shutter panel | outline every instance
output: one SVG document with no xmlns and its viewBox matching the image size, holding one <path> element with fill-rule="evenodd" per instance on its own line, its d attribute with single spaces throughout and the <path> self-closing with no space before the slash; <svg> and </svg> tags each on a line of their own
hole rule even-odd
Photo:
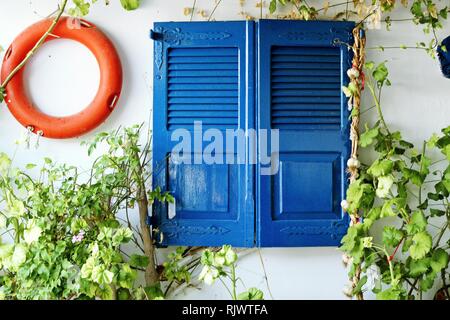
<svg viewBox="0 0 450 320">
<path fill-rule="evenodd" d="M 259 72 L 258 108 L 259 112 L 258 129 L 279 129 L 279 171 L 273 175 L 261 175 L 262 165 L 257 165 L 258 192 L 257 207 L 258 246 L 329 246 L 338 245 L 347 228 L 348 219 L 339 206 L 346 190 L 347 180 L 345 170 L 350 151 L 349 130 L 350 125 L 346 99 L 341 90 L 341 86 L 348 83 L 346 72 L 351 65 L 351 55 L 346 45 L 340 45 L 338 40 L 345 43 L 350 43 L 354 24 L 349 22 L 299 21 L 281 21 L 261 20 L 258 28 Z M 268 152 L 277 152 L 272 147 L 269 142 Z M 260 140 L 260 154 L 265 151 Z"/>
<path fill-rule="evenodd" d="M 176 205 L 156 204 L 152 221 L 162 234 L 162 245 L 217 246 L 228 244 L 241 247 L 254 246 L 254 213 L 253 184 L 254 178 L 251 166 L 242 164 L 225 164 L 226 157 L 232 158 L 237 162 L 237 154 L 224 148 L 223 154 L 218 155 L 223 159 L 223 163 L 207 164 L 195 162 L 197 158 L 210 142 L 201 142 L 201 151 L 195 145 L 198 141 L 199 130 L 194 130 L 194 122 L 201 121 L 203 133 L 212 128 L 219 129 L 223 134 L 227 130 L 254 128 L 253 117 L 253 85 L 254 64 L 249 49 L 253 52 L 254 42 L 252 36 L 247 39 L 247 34 L 254 35 L 254 24 L 250 22 L 195 22 L 185 23 L 170 22 L 156 24 L 151 36 L 154 40 L 154 129 L 153 164 L 154 186 L 159 186 L 165 191 L 170 191 L 176 199 Z M 181 141 L 172 141 L 171 136 L 179 128 L 191 134 L 192 154 L 182 155 L 191 158 L 191 164 L 174 160 L 171 149 Z"/>
</svg>

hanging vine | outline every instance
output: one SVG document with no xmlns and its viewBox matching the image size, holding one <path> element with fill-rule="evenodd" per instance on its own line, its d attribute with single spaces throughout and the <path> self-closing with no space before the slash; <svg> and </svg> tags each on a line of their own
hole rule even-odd
<svg viewBox="0 0 450 320">
<path fill-rule="evenodd" d="M 350 130 L 350 139 L 352 143 L 351 152 L 351 156 L 347 163 L 347 170 L 350 176 L 350 183 L 354 183 L 357 179 L 359 175 L 360 162 L 358 159 L 359 131 L 361 108 L 361 94 L 364 89 L 365 82 L 365 78 L 363 69 L 365 60 L 365 47 L 366 41 L 364 31 L 359 25 L 353 31 L 354 43 L 352 47 L 353 53 L 353 57 L 352 68 L 347 71 L 350 81 L 348 87 L 344 87 L 344 92 L 348 98 L 348 106 L 351 111 L 352 120 Z M 346 294 L 350 296 L 357 286 L 360 280 L 361 270 L 361 265 L 356 265 L 351 275 L 351 282 L 350 286 L 351 290 L 347 290 Z M 360 222 L 359 212 L 349 212 L 352 226 Z M 343 200 L 341 205 L 345 212 L 348 210 L 348 204 L 346 200 Z M 345 253 L 343 259 L 345 265 L 347 265 L 351 258 Z M 356 297 L 362 301 L 363 295 L 359 292 Z"/>
</svg>

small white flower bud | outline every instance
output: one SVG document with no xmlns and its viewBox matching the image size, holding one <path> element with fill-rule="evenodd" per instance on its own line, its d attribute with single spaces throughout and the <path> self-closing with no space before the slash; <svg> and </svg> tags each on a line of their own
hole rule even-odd
<svg viewBox="0 0 450 320">
<path fill-rule="evenodd" d="M 343 290 L 344 295 L 348 297 L 348 298 L 352 298 L 353 296 L 353 290 L 351 285 L 346 285 Z"/>
<path fill-rule="evenodd" d="M 349 158 L 347 162 L 347 166 L 350 168 L 360 168 L 360 164 L 361 165 L 359 160 L 355 158 Z"/>
<path fill-rule="evenodd" d="M 347 211 L 349 207 L 349 205 L 348 201 L 344 199 L 344 200 L 341 201 L 341 206 L 344 211 Z"/>
<path fill-rule="evenodd" d="M 345 254 L 343 254 L 342 257 L 342 261 L 344 264 L 346 266 L 351 263 L 352 259 L 349 255 Z"/>
<path fill-rule="evenodd" d="M 347 71 L 347 75 L 348 75 L 350 79 L 354 79 L 359 78 L 360 73 L 359 73 L 358 69 L 357 69 L 353 67 L 354 68 L 352 68 Z"/>
</svg>

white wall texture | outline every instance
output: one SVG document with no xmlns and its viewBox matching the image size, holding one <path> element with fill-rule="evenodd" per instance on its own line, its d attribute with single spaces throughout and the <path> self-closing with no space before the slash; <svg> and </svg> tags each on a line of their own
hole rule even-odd
<svg viewBox="0 0 450 320">
<path fill-rule="evenodd" d="M 122 59 L 125 73 L 123 93 L 119 105 L 110 118 L 96 132 L 143 122 L 149 123 L 152 106 L 152 44 L 147 35 L 154 21 L 187 21 L 182 9 L 192 6 L 192 0 L 142 0 L 142 7 L 134 12 L 126 12 L 122 10 L 118 1 L 112 1 L 107 9 L 101 1 L 95 5 L 87 19 L 96 24 L 107 33 L 116 44 Z M 394 128 L 403 132 L 406 139 L 419 143 L 441 128 L 450 124 L 450 81 L 441 76 L 437 61 L 433 60 L 422 50 L 406 50 L 392 49 L 383 51 L 367 50 L 368 60 L 388 61 L 393 86 L 385 91 L 383 101 L 387 122 Z M 78 111 L 88 104 L 95 94 L 99 79 L 98 68 L 94 57 L 81 45 L 67 40 L 57 40 L 45 45 L 33 59 L 26 71 L 30 96 L 43 112 L 53 115 L 67 115 Z M 345 299 L 342 290 L 347 281 L 346 271 L 341 262 L 341 253 L 335 248 L 292 248 L 286 249 L 264 249 L 260 251 L 274 299 Z M 94 132 L 79 139 L 65 140 L 42 140 L 38 149 L 33 148 L 36 138 L 32 138 L 30 150 L 22 146 L 16 147 L 15 140 L 22 139 L 26 130 L 14 119 L 6 107 L 0 107 L 0 150 L 14 156 L 15 165 L 22 166 L 31 162 L 40 162 L 45 156 L 59 161 L 88 168 L 91 161 L 80 142 L 93 136 Z M 16 1 L 0 0 L 0 45 L 7 48 L 16 35 L 29 25 L 43 18 L 56 9 L 58 0 L 20 0 Z M 368 47 L 405 45 L 413 46 L 420 41 L 428 42 L 431 36 L 423 34 L 421 27 L 414 26 L 411 22 L 394 22 L 391 31 L 387 31 L 383 24 L 381 30 L 368 30 Z M 241 258 L 238 271 L 247 288 L 255 286 L 263 289 L 266 298 L 270 298 L 264 277 L 263 267 L 257 250 L 253 250 Z M 200 290 L 187 288 L 178 298 L 203 299 L 228 299 L 227 291 L 218 283 L 211 287 L 204 287 Z M 218 7 L 214 15 L 215 20 L 241 20 L 239 0 L 224 0 Z M 208 15 L 214 7 L 214 0 L 197 0 L 197 7 L 205 10 Z M 246 0 L 245 10 L 255 16 L 260 16 L 254 0 Z M 392 17 L 410 16 L 406 9 L 401 9 L 391 13 Z M 439 31 L 441 38 L 450 34 L 450 23 L 445 23 L 443 30 Z M 374 113 L 369 112 L 364 115 L 364 121 L 374 122 Z M 311 0 L 311 4 L 321 8 L 321 1 Z M 193 20 L 206 20 L 196 15 Z M 265 7 L 264 16 L 268 13 Z"/>
</svg>

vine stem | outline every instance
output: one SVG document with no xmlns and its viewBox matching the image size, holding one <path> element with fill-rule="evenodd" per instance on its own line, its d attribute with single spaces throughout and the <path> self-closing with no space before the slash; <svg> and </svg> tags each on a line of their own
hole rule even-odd
<svg viewBox="0 0 450 320">
<path fill-rule="evenodd" d="M 274 300 L 269 283 L 269 281 L 265 266 L 261 251 L 262 250 L 258 249 L 258 252 L 260 260 L 264 274 L 264 280 L 265 278 L 267 288 L 270 296 L 272 300 Z"/>
<path fill-rule="evenodd" d="M 231 267 L 232 292 L 232 298 L 233 300 L 237 300 L 236 283 L 237 283 L 236 274 L 236 269 L 234 264 L 232 264 Z"/>
<path fill-rule="evenodd" d="M 191 16 L 190 17 L 190 21 L 194 20 L 193 19 L 194 12 L 196 8 L 196 4 L 197 0 L 194 0 L 192 8 Z"/>
<path fill-rule="evenodd" d="M 392 261 L 394 259 L 397 252 L 404 239 L 404 237 L 402 237 L 402 238 L 396 247 L 393 253 L 389 256 L 388 257 L 388 262 Z"/>
<path fill-rule="evenodd" d="M 377 112 L 381 122 L 384 128 L 390 137 L 391 134 L 387 125 L 384 118 L 381 107 L 379 98 L 377 96 L 375 92 L 375 90 L 372 84 L 370 82 L 368 86 L 368 87 L 374 99 Z"/>
<path fill-rule="evenodd" d="M 419 171 L 421 175 L 422 174 L 423 168 L 423 160 L 425 156 L 426 152 L 426 146 L 427 144 L 425 140 L 423 143 L 423 149 L 420 163 L 420 167 Z M 418 197 L 419 205 L 423 204 L 422 203 L 422 195 L 423 183 L 422 183 L 419 188 L 419 193 Z M 425 181 L 425 178 L 424 179 Z"/>
<path fill-rule="evenodd" d="M 383 248 L 383 250 L 387 258 L 387 261 L 389 265 L 389 268 L 391 280 L 391 284 L 393 284 L 395 282 L 395 278 L 393 266 L 392 261 L 389 254 L 385 248 Z"/>
<path fill-rule="evenodd" d="M 437 249 L 439 246 L 440 242 L 446 231 L 449 225 L 448 221 L 443 228 L 441 230 L 438 236 L 435 244 L 433 248 L 433 250 Z"/>
<path fill-rule="evenodd" d="M 21 62 L 6 78 L 0 87 L 5 88 L 13 78 L 26 64 L 37 51 L 41 47 L 48 37 L 53 31 L 57 25 L 61 18 L 64 12 L 67 5 L 68 0 L 63 0 L 63 1 L 57 13 L 57 14 L 48 30 L 44 34 L 35 45 L 27 54 L 26 56 Z"/>
<path fill-rule="evenodd" d="M 211 13 L 207 21 L 211 21 L 212 18 L 216 10 L 222 1 L 223 0 L 219 0 L 216 4 Z"/>
<path fill-rule="evenodd" d="M 335 7 L 344 5 L 348 5 L 350 2 L 351 1 L 348 1 L 344 2 L 331 5 L 328 6 L 327 9 Z M 325 7 L 324 7 L 317 9 L 317 12 L 324 11 L 325 9 Z"/>
</svg>

